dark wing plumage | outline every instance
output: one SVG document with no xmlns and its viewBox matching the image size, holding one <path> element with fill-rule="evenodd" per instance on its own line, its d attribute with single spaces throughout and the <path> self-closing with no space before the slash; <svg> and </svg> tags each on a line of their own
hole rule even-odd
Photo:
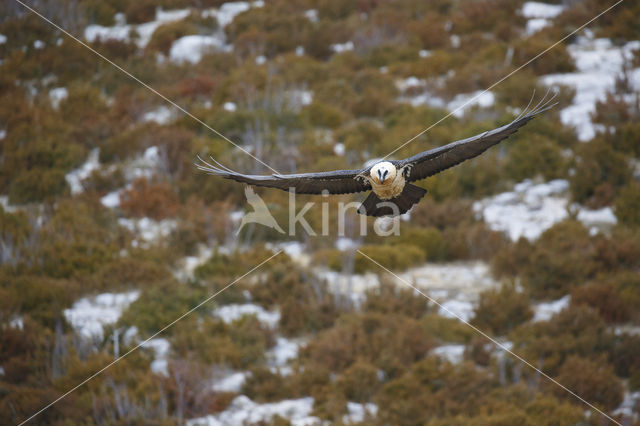
<svg viewBox="0 0 640 426">
<path fill-rule="evenodd" d="M 294 187 L 297 194 L 322 194 L 324 190 L 329 194 L 342 194 L 359 192 L 371 189 L 369 182 L 360 176 L 369 169 L 351 170 L 339 170 L 326 172 L 295 174 L 249 175 L 239 173 L 227 168 L 212 158 L 214 165 L 203 160 L 198 156 L 199 163 L 195 164 L 198 169 L 222 177 L 251 185 L 276 188 L 287 191 Z"/>
<path fill-rule="evenodd" d="M 418 154 L 395 163 L 398 168 L 405 167 L 405 178 L 411 182 L 426 178 L 474 157 L 478 156 L 492 146 L 497 144 L 514 133 L 537 115 L 557 105 L 553 102 L 555 95 L 548 99 L 546 95 L 535 107 L 529 110 L 529 106 L 512 122 L 499 128 L 462 140 L 458 141 L 427 151 Z"/>
</svg>

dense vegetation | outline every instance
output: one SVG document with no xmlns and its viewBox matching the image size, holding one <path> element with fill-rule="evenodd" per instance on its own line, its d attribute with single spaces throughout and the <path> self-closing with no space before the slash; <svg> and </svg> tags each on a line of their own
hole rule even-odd
<svg viewBox="0 0 640 426">
<path fill-rule="evenodd" d="M 191 118 L 173 110 L 174 119 L 159 124 L 144 115 L 165 105 L 163 100 L 11 0 L 0 6 L 0 58 L 0 194 L 8 197 L 0 215 L 0 418 L 20 422 L 115 359 L 114 330 L 136 326 L 141 339 L 145 339 L 273 254 L 270 245 L 288 238 L 270 229 L 249 226 L 236 236 L 230 213 L 246 207 L 241 186 L 194 171 L 195 155 L 212 155 L 233 169 L 266 174 L 266 169 Z M 385 155 L 445 115 L 444 109 L 401 102 L 396 80 L 413 76 L 432 82 L 433 95 L 444 99 L 486 88 L 605 8 L 596 0 L 575 1 L 546 28 L 526 38 L 520 0 L 425 1 L 273 0 L 238 15 L 226 28 L 199 10 L 222 5 L 221 0 L 85 0 L 33 1 L 35 8 L 81 38 L 87 24 L 114 25 L 120 12 L 129 24 L 153 21 L 157 8 L 192 8 L 187 18 L 158 26 L 145 47 L 139 47 L 135 33 L 127 40 L 96 40 L 89 45 L 281 172 L 361 167 L 364 161 Z M 378 274 L 382 285 L 366 293 L 358 306 L 348 295 L 332 293 L 310 268 L 282 254 L 161 334 L 172 343 L 167 376 L 149 371 L 154 352 L 140 348 L 41 414 L 38 424 L 179 424 L 185 419 L 223 412 L 237 394 L 212 390 L 209 379 L 214 368 L 252 372 L 241 392 L 258 402 L 313 396 L 315 416 L 340 424 L 349 401 L 376 403 L 380 411 L 364 424 L 516 424 L 539 425 L 606 424 L 605 419 L 510 356 L 499 356 L 489 342 L 458 321 L 442 317 L 420 294 L 395 286 L 370 260 L 334 249 L 334 231 L 329 237 L 298 237 L 307 244 L 311 262 L 337 271 Z M 475 260 L 488 262 L 502 286 L 482 294 L 471 323 L 493 336 L 513 342 L 513 350 L 607 413 L 619 406 L 626 391 L 640 391 L 640 336 L 625 331 L 640 326 L 640 107 L 630 107 L 614 94 L 599 104 L 593 118 L 604 130 L 588 143 L 579 143 L 573 131 L 560 123 L 558 108 L 533 121 L 506 143 L 479 158 L 422 182 L 430 195 L 413 209 L 399 236 L 363 238 L 362 252 L 391 269 L 400 270 L 424 263 Z M 568 179 L 572 201 L 592 208 L 613 207 L 619 223 L 608 232 L 593 235 L 574 216 L 550 228 L 537 241 L 511 241 L 473 215 L 472 201 L 501 192 L 524 179 Z M 541 75 L 575 70 L 565 44 L 561 44 L 494 89 L 496 105 L 445 120 L 396 154 L 399 158 L 495 127 L 513 118 L 512 107 L 526 105 Z M 100 337 L 87 341 L 76 334 L 62 312 L 83 296 L 136 290 L 141 294 Z M 638 3 L 625 2 L 593 24 L 592 31 L 619 44 L 640 38 Z M 182 36 L 223 31 L 233 50 L 208 52 L 198 63 L 178 63 L 167 59 L 172 43 Z M 275 330 L 250 316 L 228 324 L 210 314 L 214 307 L 248 300 L 282 314 Z M 280 335 L 307 340 L 289 375 L 272 372 L 265 357 Z M 547 321 L 531 322 L 533 304 L 570 294 L 572 305 Z M 82 191 L 73 191 L 65 175 L 83 164 L 96 148 L 101 166 L 82 181 Z M 146 241 L 125 222 L 149 217 L 168 231 L 160 238 Z M 287 193 L 257 190 L 281 224 L 287 223 Z M 437 345 L 466 344 L 463 363 L 453 364 L 430 353 Z M 197 255 L 206 246 L 214 251 L 188 278 L 179 273 L 185 257 Z M 155 167 L 147 173 L 132 174 L 133 165 L 155 146 Z M 116 208 L 105 207 L 101 197 L 123 188 Z M 335 205 L 359 198 L 344 196 L 331 201 L 331 223 L 337 223 Z M 305 215 L 314 229 L 321 229 L 320 208 Z M 66 87 L 67 97 L 51 102 L 52 89 Z M 350 41 L 355 49 L 337 53 L 330 46 Z M 295 99 L 302 90 L 314 93 L 310 104 Z M 558 99 L 569 104 L 573 94 L 566 88 Z M 120 355 L 137 344 L 120 341 Z M 336 142 L 344 145 L 344 155 L 333 149 Z M 352 233 L 359 227 L 355 220 L 346 227 Z M 317 21 L 304 13 L 315 8 Z M 640 64 L 638 53 L 629 66 Z M 617 90 L 629 90 L 621 80 Z"/>
</svg>

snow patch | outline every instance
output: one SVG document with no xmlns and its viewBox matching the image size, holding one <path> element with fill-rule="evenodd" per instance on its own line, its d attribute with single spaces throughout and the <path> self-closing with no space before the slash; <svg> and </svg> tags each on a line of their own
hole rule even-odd
<svg viewBox="0 0 640 426">
<path fill-rule="evenodd" d="M 352 51 L 354 48 L 354 44 L 352 41 L 348 41 L 344 43 L 340 43 L 332 44 L 331 46 L 331 50 L 336 53 L 340 53 L 348 51 Z"/>
<path fill-rule="evenodd" d="M 531 35 L 551 25 L 551 20 L 544 18 L 536 18 L 534 19 L 529 19 L 526 25 L 525 32 L 527 35 Z"/>
<path fill-rule="evenodd" d="M 336 249 L 342 251 L 356 250 L 361 244 L 352 239 L 344 237 L 341 237 L 336 240 L 335 245 Z"/>
<path fill-rule="evenodd" d="M 7 41 L 7 37 L 5 35 L 1 34 L 0 35 L 0 45 L 5 44 Z"/>
<path fill-rule="evenodd" d="M 621 76 L 624 63 L 633 59 L 634 52 L 640 48 L 640 41 L 627 42 L 623 47 L 614 47 L 610 39 L 594 39 L 591 31 L 585 31 L 585 35 L 577 38 L 577 42 L 567 47 L 568 52 L 573 59 L 578 71 L 573 73 L 553 74 L 541 77 L 541 81 L 547 86 L 562 85 L 575 89 L 575 94 L 572 105 L 561 110 L 560 114 L 562 123 L 575 129 L 580 141 L 590 141 L 595 135 L 597 130 L 591 120 L 591 116 L 595 111 L 597 102 L 606 100 L 606 94 L 615 90 L 616 79 Z M 631 75 L 640 74 L 640 68 L 632 71 Z"/>
<path fill-rule="evenodd" d="M 297 358 L 300 347 L 304 345 L 305 341 L 298 339 L 295 340 L 282 337 L 278 337 L 275 346 L 267 352 L 266 356 L 269 363 L 272 367 L 283 367 L 291 360 Z"/>
<path fill-rule="evenodd" d="M 231 102 L 225 102 L 223 106 L 223 109 L 230 112 L 234 112 L 237 110 L 237 106 L 235 103 Z"/>
<path fill-rule="evenodd" d="M 594 210 L 583 208 L 578 211 L 577 219 L 585 225 L 589 229 L 591 234 L 595 234 L 601 229 L 607 229 L 612 227 L 617 224 L 617 219 L 611 207 L 605 207 L 600 209 Z"/>
<path fill-rule="evenodd" d="M 218 392 L 232 392 L 239 393 L 244 385 L 247 377 L 247 373 L 243 372 L 234 372 L 220 379 L 216 380 L 212 384 L 211 389 Z"/>
<path fill-rule="evenodd" d="M 116 25 L 111 27 L 107 27 L 99 25 L 90 25 L 84 29 L 84 36 L 87 41 L 93 42 L 100 39 L 102 40 L 113 39 L 129 43 L 131 34 L 136 33 L 138 36 L 136 43 L 139 48 L 145 48 L 149 42 L 154 31 L 160 26 L 167 23 L 181 20 L 187 17 L 191 13 L 190 9 L 181 9 L 165 11 L 159 8 L 156 11 L 156 20 L 137 25 L 126 25 L 123 14 L 116 14 Z"/>
<path fill-rule="evenodd" d="M 454 99 L 447 105 L 448 110 L 455 116 L 459 118 L 464 115 L 464 110 L 471 107 L 476 106 L 483 108 L 488 108 L 493 106 L 495 102 L 495 95 L 489 91 L 477 91 L 470 94 L 462 94 L 456 95 Z"/>
<path fill-rule="evenodd" d="M 457 300 L 449 300 L 441 303 L 439 309 L 438 314 L 444 317 L 449 318 L 458 319 L 467 322 L 473 317 L 474 311 L 473 305 L 470 301 Z"/>
<path fill-rule="evenodd" d="M 228 324 L 240 319 L 245 316 L 250 315 L 255 315 L 259 321 L 267 325 L 271 328 L 276 328 L 280 319 L 280 312 L 276 311 L 268 311 L 258 305 L 249 303 L 250 304 L 235 304 L 225 305 L 217 308 L 213 311 L 213 315 L 219 318 L 224 322 Z"/>
<path fill-rule="evenodd" d="M 568 307 L 571 299 L 570 295 L 567 295 L 559 299 L 551 302 L 544 302 L 538 304 L 533 307 L 534 311 L 534 316 L 532 322 L 548 321 L 556 314 Z"/>
<path fill-rule="evenodd" d="M 311 22 L 316 23 L 318 22 L 318 11 L 315 9 L 309 9 L 304 12 L 305 17 L 307 17 Z"/>
<path fill-rule="evenodd" d="M 555 5 L 546 3 L 538 2 L 524 2 L 522 9 L 522 16 L 528 19 L 537 18 L 545 18 L 549 19 L 554 18 L 561 14 L 565 8 L 563 5 Z"/>
<path fill-rule="evenodd" d="M 171 47 L 169 54 L 170 59 L 179 63 L 188 62 L 194 64 L 199 63 L 203 55 L 211 51 L 218 50 L 225 50 L 225 44 L 223 39 L 218 36 L 194 35 L 188 35 L 174 41 Z"/>
<path fill-rule="evenodd" d="M 448 361 L 452 364 L 460 364 L 464 357 L 465 345 L 443 345 L 433 349 L 431 352 L 434 355 Z"/>
<path fill-rule="evenodd" d="M 142 122 L 154 122 L 161 125 L 167 124 L 173 119 L 174 115 L 173 111 L 169 107 L 165 106 L 160 106 L 154 110 L 146 112 L 142 117 Z"/>
<path fill-rule="evenodd" d="M 376 417 L 378 410 L 378 405 L 371 403 L 367 403 L 363 404 L 354 402 L 347 402 L 347 408 L 348 414 L 343 416 L 343 423 L 359 423 L 364 422 L 367 416 Z"/>
<path fill-rule="evenodd" d="M 254 402 L 246 396 L 242 395 L 235 398 L 227 409 L 221 413 L 200 418 L 189 420 L 186 422 L 187 426 L 242 426 L 248 424 L 253 424 L 263 422 L 270 422 L 273 417 L 277 415 L 289 420 L 293 426 L 308 426 L 321 424 L 321 420 L 310 415 L 313 408 L 314 399 L 311 397 L 289 400 L 284 400 L 279 402 L 259 404 Z"/>
<path fill-rule="evenodd" d="M 485 221 L 492 230 L 504 232 L 509 236 L 512 241 L 517 241 L 521 236 L 531 240 L 535 240 L 547 229 L 568 217 L 566 193 L 570 184 L 565 180 L 554 180 L 547 183 L 535 184 L 528 179 L 514 186 L 513 191 L 503 193 L 475 202 L 473 206 L 475 213 Z"/>
<path fill-rule="evenodd" d="M 221 27 L 225 27 L 233 21 L 237 15 L 246 11 L 253 7 L 264 7 L 264 1 L 255 1 L 251 3 L 243 1 L 239 1 L 237 2 L 227 2 L 222 4 L 219 9 L 214 8 L 204 11 L 202 15 L 204 17 L 215 17 L 218 21 Z"/>
<path fill-rule="evenodd" d="M 96 338 L 101 340 L 103 337 L 103 326 L 106 325 L 116 323 L 122 313 L 130 304 L 138 299 L 140 293 L 138 290 L 125 293 L 103 293 L 93 297 L 87 297 L 80 299 L 74 303 L 72 307 L 63 311 L 65 318 L 79 335 L 86 338 Z"/>
<path fill-rule="evenodd" d="M 68 97 L 68 90 L 64 87 L 58 87 L 60 88 L 55 88 L 50 90 L 49 92 L 49 96 L 50 102 L 53 108 L 56 109 L 59 107 L 60 102 Z"/>
<path fill-rule="evenodd" d="M 168 340 L 164 338 L 154 338 L 142 343 L 140 347 L 151 349 L 154 353 L 154 359 L 151 364 L 151 369 L 154 373 L 166 376 L 168 376 L 168 359 L 170 344 Z"/>
<path fill-rule="evenodd" d="M 43 49 L 45 47 L 45 43 L 43 41 L 39 40 L 35 40 L 33 44 L 33 46 L 34 48 L 40 50 L 38 49 Z"/>
<path fill-rule="evenodd" d="M 465 345 L 461 344 L 452 344 L 448 345 L 445 345 L 434 348 L 431 352 L 432 354 L 441 358 L 453 364 L 458 364 L 462 362 L 465 350 Z"/>
<path fill-rule="evenodd" d="M 88 178 L 94 170 L 100 169 L 99 156 L 99 148 L 95 148 L 90 153 L 88 158 L 84 164 L 78 168 L 66 174 L 65 178 L 70 188 L 72 196 L 81 193 L 85 190 L 82 185 L 82 181 Z"/>
<path fill-rule="evenodd" d="M 345 147 L 344 143 L 336 143 L 333 147 L 333 151 L 335 155 L 342 156 L 344 156 L 346 149 L 345 151 Z"/>
<path fill-rule="evenodd" d="M 147 217 L 139 218 L 119 218 L 118 221 L 119 225 L 127 229 L 136 235 L 142 240 L 147 243 L 156 242 L 170 235 L 171 232 L 176 228 L 177 224 L 176 220 L 170 219 L 166 219 L 159 221 L 154 220 Z M 135 239 L 132 245 L 137 246 L 139 243 Z"/>
</svg>

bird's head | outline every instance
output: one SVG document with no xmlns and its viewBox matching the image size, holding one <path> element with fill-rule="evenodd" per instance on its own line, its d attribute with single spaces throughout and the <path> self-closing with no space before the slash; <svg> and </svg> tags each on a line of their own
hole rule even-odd
<svg viewBox="0 0 640 426">
<path fill-rule="evenodd" d="M 371 177 L 379 184 L 385 184 L 385 182 L 391 182 L 395 179 L 396 175 L 396 167 L 391 163 L 387 161 L 383 161 L 376 164 L 371 168 L 370 173 Z"/>
</svg>

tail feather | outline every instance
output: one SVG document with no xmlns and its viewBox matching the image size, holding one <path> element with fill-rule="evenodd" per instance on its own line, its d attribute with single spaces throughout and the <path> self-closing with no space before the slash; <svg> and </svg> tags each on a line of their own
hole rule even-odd
<svg viewBox="0 0 640 426">
<path fill-rule="evenodd" d="M 375 217 L 386 216 L 394 216 L 400 214 L 404 214 L 426 194 L 427 190 L 412 184 L 406 184 L 402 192 L 399 196 L 389 200 L 381 200 L 375 193 L 371 192 L 358 209 L 358 213 L 361 214 Z"/>
</svg>

